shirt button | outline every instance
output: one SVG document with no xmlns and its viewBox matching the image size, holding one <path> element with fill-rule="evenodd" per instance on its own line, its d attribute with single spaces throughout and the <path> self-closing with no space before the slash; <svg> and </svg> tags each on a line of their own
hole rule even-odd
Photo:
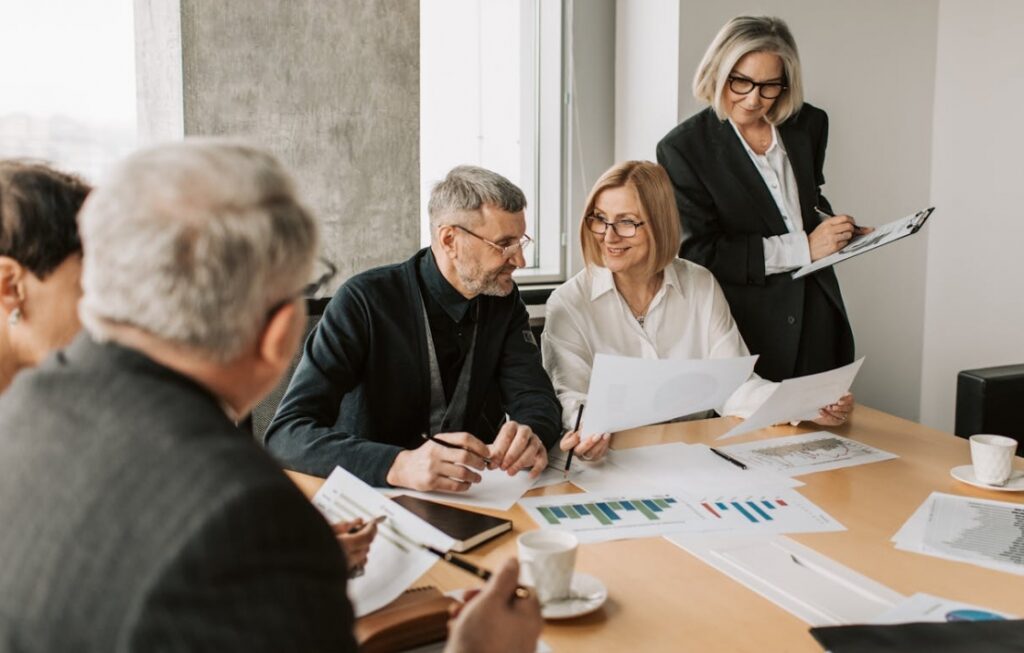
<svg viewBox="0 0 1024 653">
<path fill-rule="evenodd" d="M 772 183 L 771 186 L 774 189 L 778 188 L 778 185 L 776 183 Z"/>
<path fill-rule="evenodd" d="M 792 325 L 796 323 L 796 318 L 793 316 L 788 316 L 787 319 L 788 324 Z"/>
</svg>

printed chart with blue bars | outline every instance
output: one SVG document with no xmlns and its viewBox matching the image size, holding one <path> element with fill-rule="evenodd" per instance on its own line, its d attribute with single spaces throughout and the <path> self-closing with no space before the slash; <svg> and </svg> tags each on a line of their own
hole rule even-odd
<svg viewBox="0 0 1024 653">
<path fill-rule="evenodd" d="M 723 519 L 729 511 L 733 511 L 744 519 L 754 524 L 775 521 L 774 511 L 785 508 L 789 505 L 784 499 L 777 498 L 775 499 L 768 499 L 717 501 L 704 501 L 700 503 L 702 507 L 717 519 Z"/>
<path fill-rule="evenodd" d="M 617 496 L 583 493 L 579 494 L 556 496 L 545 496 L 522 499 L 520 503 L 535 522 L 542 528 L 554 528 L 573 531 L 582 542 L 591 542 L 628 538 L 656 536 L 680 531 L 709 520 L 694 503 L 675 496 L 664 494 L 643 496 L 642 494 Z"/>
<path fill-rule="evenodd" d="M 768 494 L 752 494 L 695 498 L 684 494 L 644 496 L 640 494 L 612 496 L 594 493 L 533 497 L 520 500 L 520 504 L 541 528 L 554 528 L 573 531 L 581 541 L 591 542 L 640 537 L 648 537 L 683 532 L 728 532 L 793 533 L 844 530 L 842 525 L 800 494 L 789 488 Z"/>
</svg>

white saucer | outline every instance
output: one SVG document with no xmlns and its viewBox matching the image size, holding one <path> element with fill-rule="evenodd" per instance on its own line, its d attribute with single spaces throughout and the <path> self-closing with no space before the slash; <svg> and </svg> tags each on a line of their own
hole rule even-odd
<svg viewBox="0 0 1024 653">
<path fill-rule="evenodd" d="M 997 491 L 1012 492 L 1017 492 L 1024 491 L 1024 471 L 1020 470 L 1014 470 L 1011 474 L 1010 479 L 1002 486 L 991 485 L 982 482 L 977 479 L 974 472 L 973 465 L 964 465 L 952 468 L 950 472 L 952 477 L 960 481 L 976 487 Z"/>
<path fill-rule="evenodd" d="M 608 596 L 607 589 L 599 579 L 588 574 L 575 573 L 571 583 L 570 592 L 572 597 L 585 597 L 583 598 L 569 598 L 550 602 L 542 606 L 542 618 L 553 620 L 574 618 L 588 614 L 597 610 L 604 604 Z"/>
</svg>

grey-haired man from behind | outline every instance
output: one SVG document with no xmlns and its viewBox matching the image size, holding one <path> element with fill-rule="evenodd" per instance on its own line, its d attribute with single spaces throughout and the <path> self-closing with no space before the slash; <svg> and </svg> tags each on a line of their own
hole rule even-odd
<svg viewBox="0 0 1024 653">
<path fill-rule="evenodd" d="M 36 369 L 20 374 L 0 402 L 0 649 L 18 651 L 81 651 L 234 650 L 355 651 L 352 609 L 345 594 L 346 570 L 343 554 L 328 525 L 277 466 L 234 422 L 275 386 L 300 342 L 306 313 L 301 295 L 317 246 L 316 224 L 296 198 L 289 176 L 271 156 L 241 143 L 201 140 L 161 146 L 130 156 L 88 201 L 79 217 L 84 253 L 82 319 L 87 332 Z M 526 632 L 519 648 L 532 651 L 541 622 L 535 601 L 513 600 L 517 568 L 511 560 L 453 625 L 449 651 L 469 651 L 483 628 Z"/>
</svg>

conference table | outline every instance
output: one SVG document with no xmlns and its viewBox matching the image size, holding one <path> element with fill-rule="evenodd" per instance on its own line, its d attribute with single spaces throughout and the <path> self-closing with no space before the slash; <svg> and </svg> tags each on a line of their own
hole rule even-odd
<svg viewBox="0 0 1024 653">
<path fill-rule="evenodd" d="M 979 489 L 952 479 L 949 469 L 970 462 L 968 441 L 858 404 L 848 424 L 826 430 L 899 455 L 897 459 L 801 476 L 806 485 L 797 490 L 845 525 L 846 531 L 786 535 L 903 595 L 923 592 L 1024 617 L 1024 577 L 896 549 L 890 539 L 932 491 L 1022 503 L 1023 494 Z M 602 579 L 610 597 L 599 611 L 573 620 L 546 622 L 541 638 L 556 651 L 821 651 L 804 622 L 666 540 L 658 537 L 580 545 L 576 569 Z M 731 417 L 637 428 L 614 435 L 612 447 L 616 449 L 675 442 L 709 444 L 739 421 Z M 538 527 L 518 505 L 506 512 L 480 510 L 512 519 L 514 530 L 467 553 L 466 558 L 486 568 L 496 568 L 505 558 L 515 555 L 515 535 Z M 416 585 L 433 585 L 444 591 L 480 585 L 473 576 L 440 561 Z M 728 442 L 744 442 L 823 429 L 785 426 L 756 431 Z M 323 479 L 288 472 L 307 496 L 314 494 Z M 580 491 L 568 483 L 530 491 L 529 496 Z"/>
</svg>

